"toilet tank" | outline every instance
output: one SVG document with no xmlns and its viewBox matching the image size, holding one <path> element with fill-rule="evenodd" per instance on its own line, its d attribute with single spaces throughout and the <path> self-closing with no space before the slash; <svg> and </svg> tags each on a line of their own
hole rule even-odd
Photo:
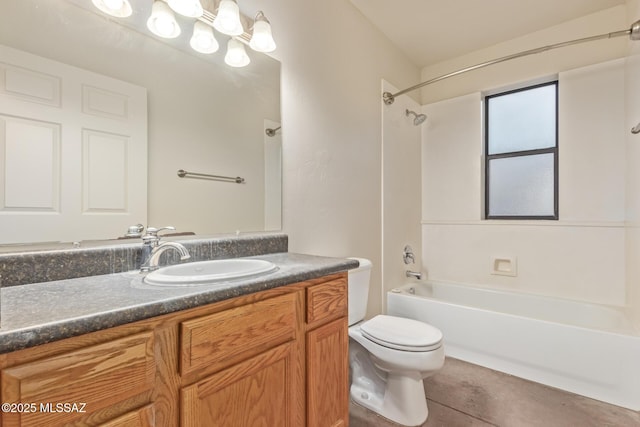
<svg viewBox="0 0 640 427">
<path fill-rule="evenodd" d="M 362 258 L 349 258 L 359 261 L 359 267 L 348 271 L 348 320 L 350 326 L 364 319 L 366 314 L 372 264 L 370 260 Z"/>
</svg>

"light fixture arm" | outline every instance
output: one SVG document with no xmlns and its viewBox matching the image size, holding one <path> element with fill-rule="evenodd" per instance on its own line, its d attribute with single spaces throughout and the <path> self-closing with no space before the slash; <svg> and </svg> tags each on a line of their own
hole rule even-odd
<svg viewBox="0 0 640 427">
<path fill-rule="evenodd" d="M 254 22 L 260 20 L 267 21 L 265 22 L 270 23 L 263 12 L 261 10 L 257 12 L 254 18 Z"/>
<path fill-rule="evenodd" d="M 217 16 L 215 12 L 210 11 L 205 8 L 202 15 L 196 19 L 212 27 L 213 29 L 213 22 Z M 251 33 L 246 30 L 241 34 L 235 37 L 235 38 L 248 45 L 251 38 Z M 250 28 L 251 24 L 251 20 L 243 14 L 241 12 L 240 18 L 243 28 Z"/>
<path fill-rule="evenodd" d="M 640 20 L 633 23 L 629 29 L 582 38 L 560 43 L 545 46 L 505 56 L 468 67 L 446 74 L 425 81 L 393 94 L 386 92 L 383 93 L 383 101 L 386 105 L 390 105 L 394 103 L 396 97 L 423 87 L 436 82 L 471 71 L 510 60 L 526 56 L 544 52 L 554 49 L 598 40 L 618 37 L 628 35 L 631 40 L 640 40 Z"/>
</svg>

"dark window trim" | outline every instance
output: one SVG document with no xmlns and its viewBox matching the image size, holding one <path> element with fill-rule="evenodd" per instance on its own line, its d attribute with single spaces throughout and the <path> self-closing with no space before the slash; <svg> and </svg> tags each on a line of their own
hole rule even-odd
<svg viewBox="0 0 640 427">
<path fill-rule="evenodd" d="M 529 86 L 490 95 L 486 96 L 484 100 L 484 153 L 485 162 L 484 167 L 485 171 L 484 194 L 484 220 L 559 220 L 559 188 L 558 165 L 559 144 L 558 131 L 558 108 L 559 104 L 558 97 L 558 80 Z M 493 98 L 551 85 L 555 86 L 555 146 L 539 149 L 489 154 L 489 100 Z M 513 157 L 536 155 L 539 154 L 554 154 L 554 215 L 527 215 L 517 216 L 511 215 L 490 215 L 489 210 L 490 188 L 489 190 L 490 174 L 490 170 L 489 166 L 490 160 Z"/>
</svg>

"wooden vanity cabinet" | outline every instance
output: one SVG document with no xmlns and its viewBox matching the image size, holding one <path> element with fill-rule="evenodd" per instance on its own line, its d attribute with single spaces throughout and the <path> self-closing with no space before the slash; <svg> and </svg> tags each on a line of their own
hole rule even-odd
<svg viewBox="0 0 640 427">
<path fill-rule="evenodd" d="M 1 401 L 9 408 L 2 407 L 2 427 L 29 427 L 65 425 L 79 418 L 93 418 L 97 424 L 120 406 L 127 409 L 127 403 L 135 405 L 137 401 L 149 402 L 156 378 L 156 368 L 153 353 L 153 333 L 149 331 L 66 352 L 2 369 L 1 376 Z"/>
<path fill-rule="evenodd" d="M 298 291 L 216 313 L 181 323 L 181 372 L 188 383 L 189 374 L 213 373 L 189 385 L 183 387 L 180 394 L 182 427 L 272 426 L 298 426 L 304 418 L 298 401 L 304 394 L 304 384 L 300 369 L 303 354 L 299 342 L 300 311 L 298 305 L 300 291 Z"/>
<path fill-rule="evenodd" d="M 342 273 L 260 292 L 6 354 L 0 355 L 0 401 L 15 404 L 35 403 L 37 411 L 0 413 L 0 425 L 4 427 L 78 426 L 127 427 L 193 427 L 290 426 L 329 427 L 348 426 L 347 273 Z M 44 412 L 43 408 L 55 409 L 57 403 L 85 404 L 81 412 L 63 410 Z"/>
<path fill-rule="evenodd" d="M 147 406 L 125 414 L 115 419 L 99 425 L 99 427 L 156 427 L 155 418 L 155 411 L 153 405 L 147 405 Z"/>
<path fill-rule="evenodd" d="M 349 398 L 348 393 L 348 377 L 349 373 L 348 356 L 347 277 L 340 277 L 333 280 L 306 288 L 306 366 L 307 388 L 306 392 L 307 410 L 307 427 L 348 427 Z"/>
</svg>

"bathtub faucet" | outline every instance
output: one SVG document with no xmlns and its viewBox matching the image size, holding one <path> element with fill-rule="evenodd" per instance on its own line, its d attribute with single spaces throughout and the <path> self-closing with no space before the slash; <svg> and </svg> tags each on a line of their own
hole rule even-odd
<svg viewBox="0 0 640 427">
<path fill-rule="evenodd" d="M 415 256 L 412 249 L 410 245 L 406 245 L 403 250 L 403 260 L 405 264 L 414 263 L 415 263 Z"/>
<path fill-rule="evenodd" d="M 422 278 L 422 273 L 420 272 L 416 272 L 409 270 L 407 270 L 406 273 L 406 277 L 412 277 L 418 280 L 421 280 Z"/>
</svg>

